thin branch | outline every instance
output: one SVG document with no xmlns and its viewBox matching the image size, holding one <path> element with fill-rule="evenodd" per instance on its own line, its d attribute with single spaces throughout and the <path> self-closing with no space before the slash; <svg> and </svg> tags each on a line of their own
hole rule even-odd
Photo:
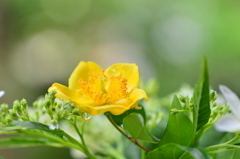
<svg viewBox="0 0 240 159">
<path fill-rule="evenodd" d="M 123 135 L 127 138 L 132 142 L 143 150 L 147 152 L 150 152 L 150 150 L 149 150 L 140 144 L 137 140 L 132 138 L 133 137 L 130 137 L 116 124 L 109 113 L 105 113 L 105 114 L 114 127 Z"/>
<path fill-rule="evenodd" d="M 73 125 L 77 133 L 80 138 L 80 140 L 81 140 L 85 151 L 84 151 L 88 157 L 90 157 L 91 159 L 95 159 L 97 158 L 93 156 L 88 149 L 86 143 L 85 145 L 85 141 L 83 135 L 79 130 L 77 126 L 77 121 L 75 116 L 75 119 Z"/>
</svg>

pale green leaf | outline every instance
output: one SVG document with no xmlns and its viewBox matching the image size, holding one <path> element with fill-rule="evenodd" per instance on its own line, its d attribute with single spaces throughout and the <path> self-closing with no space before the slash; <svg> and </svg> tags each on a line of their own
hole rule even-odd
<svg viewBox="0 0 240 159">
<path fill-rule="evenodd" d="M 144 124 L 146 120 L 146 116 L 144 108 L 141 104 L 137 105 L 142 108 L 140 109 L 130 109 L 123 113 L 124 114 L 118 115 L 114 115 L 110 113 L 107 115 L 110 115 L 114 121 L 118 126 L 121 126 L 123 122 L 123 119 L 127 116 L 132 113 L 137 113 L 141 114 L 144 119 Z"/>
<path fill-rule="evenodd" d="M 144 119 L 143 119 L 142 115 L 141 115 L 137 113 L 131 113 L 123 119 L 123 126 L 126 131 L 130 134 L 133 139 L 137 140 L 138 139 L 147 142 L 151 142 L 155 143 L 160 141 L 159 139 L 149 133 L 146 128 L 144 123 Z"/>
<path fill-rule="evenodd" d="M 167 127 L 165 131 L 164 135 L 161 142 L 159 146 L 162 146 L 169 143 L 174 143 L 185 146 L 189 146 L 192 141 L 193 136 L 194 132 L 194 129 L 192 121 L 190 120 L 188 116 L 185 112 L 181 112 L 181 113 L 174 114 L 170 114 L 169 117 Z M 183 109 L 177 97 L 178 96 L 174 96 L 173 103 L 172 101 L 171 109 L 175 109 L 174 108 L 179 110 Z"/>
</svg>

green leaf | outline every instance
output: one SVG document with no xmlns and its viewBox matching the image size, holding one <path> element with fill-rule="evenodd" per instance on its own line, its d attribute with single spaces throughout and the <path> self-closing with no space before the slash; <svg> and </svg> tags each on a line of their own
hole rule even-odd
<svg viewBox="0 0 240 159">
<path fill-rule="evenodd" d="M 170 114 L 169 117 L 167 127 L 161 142 L 160 142 L 159 146 L 162 146 L 169 143 L 174 143 L 185 146 L 189 146 L 191 144 L 194 132 L 194 129 L 192 121 L 190 120 L 188 116 L 185 112 L 181 112 L 181 113 L 174 114 Z M 173 103 L 172 101 L 171 109 L 175 109 L 173 108 L 180 110 L 182 109 L 182 107 L 177 96 L 174 96 Z"/>
<path fill-rule="evenodd" d="M 123 113 L 124 114 L 118 115 L 114 115 L 110 113 L 109 113 L 114 121 L 118 126 L 121 126 L 123 122 L 123 119 L 127 116 L 132 113 L 137 113 L 141 114 L 144 119 L 144 124 L 146 120 L 146 116 L 144 108 L 140 103 L 139 106 L 140 107 L 142 108 L 140 109 L 130 109 Z"/>
<path fill-rule="evenodd" d="M 6 159 L 1 156 L 0 157 L 0 158 L 1 159 Z"/>
<path fill-rule="evenodd" d="M 210 116 L 211 110 L 210 110 L 209 91 L 209 80 L 207 66 L 206 58 L 204 56 L 203 59 L 202 70 L 201 75 L 199 81 L 197 84 L 194 88 L 193 100 L 194 104 L 193 109 L 193 122 L 195 127 L 195 131 L 197 131 L 203 127 L 208 121 Z"/>
<path fill-rule="evenodd" d="M 64 146 L 58 143 L 54 142 L 53 142 L 46 138 L 38 137 L 34 137 L 24 136 L 26 137 L 18 136 L 17 137 L 13 136 L 15 137 L 11 137 L 1 138 L 0 141 L 0 148 L 7 148 L 22 147 L 37 146 L 46 145 L 58 147 L 62 147 Z"/>
<path fill-rule="evenodd" d="M 149 133 L 146 128 L 144 123 L 144 119 L 143 119 L 142 115 L 141 115 L 137 113 L 131 113 L 123 119 L 123 125 L 124 129 L 128 131 L 128 132 L 132 137 L 135 141 L 136 140 L 138 139 L 146 142 L 150 142 L 155 143 L 160 141 L 159 139 Z"/>
<path fill-rule="evenodd" d="M 203 150 L 195 148 L 190 148 L 182 146 L 175 144 L 172 143 L 165 145 L 154 150 L 149 153 L 147 157 L 149 159 L 209 159 L 209 158 L 206 152 Z"/>
<path fill-rule="evenodd" d="M 64 140 L 68 139 L 70 141 L 74 143 L 76 143 L 76 141 L 70 136 L 62 130 L 58 128 L 58 129 L 53 130 L 49 129 L 49 126 L 47 125 L 36 122 L 28 121 L 16 121 L 11 123 L 12 126 L 10 127 L 11 129 L 9 130 L 14 130 L 21 134 L 26 135 L 42 136 L 42 134 L 44 134 L 51 138 L 55 138 L 57 140 L 61 142 Z M 0 131 L 0 135 L 2 133 L 6 133 L 6 131 Z M 8 132 L 12 132 L 14 131 L 10 131 Z M 6 129 L 7 130 L 10 128 Z M 63 138 L 64 137 L 66 138 Z"/>
<path fill-rule="evenodd" d="M 14 126 L 26 128 L 31 129 L 36 129 L 45 131 L 56 135 L 62 138 L 63 138 L 63 136 L 64 132 L 62 130 L 58 129 L 53 130 L 49 129 L 49 126 L 41 123 L 29 121 L 14 121 L 16 122 L 12 122 L 11 125 Z"/>
<path fill-rule="evenodd" d="M 15 121 L 10 124 L 13 126 L 18 126 L 28 128 L 43 130 L 47 131 L 49 130 L 49 126 L 41 123 L 29 121 Z"/>
</svg>

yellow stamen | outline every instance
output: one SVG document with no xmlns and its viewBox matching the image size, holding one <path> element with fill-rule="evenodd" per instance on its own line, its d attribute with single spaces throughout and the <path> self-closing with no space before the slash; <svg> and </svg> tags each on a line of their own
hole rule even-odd
<svg viewBox="0 0 240 159">
<path fill-rule="evenodd" d="M 100 72 L 95 72 L 91 73 L 87 82 L 82 79 L 79 80 L 79 85 L 80 83 L 81 89 L 78 91 L 82 94 L 92 99 L 93 99 L 94 103 L 98 105 L 108 104 L 113 102 L 120 103 L 122 99 L 126 99 L 128 97 L 127 86 L 127 79 L 123 77 L 119 76 L 115 76 L 107 77 L 104 73 L 104 71 Z"/>
</svg>

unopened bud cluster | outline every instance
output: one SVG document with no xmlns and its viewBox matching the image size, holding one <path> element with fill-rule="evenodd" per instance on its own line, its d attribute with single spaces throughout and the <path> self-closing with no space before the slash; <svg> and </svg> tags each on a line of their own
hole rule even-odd
<svg viewBox="0 0 240 159">
<path fill-rule="evenodd" d="M 79 108 L 73 107 L 69 102 L 65 102 L 58 100 L 55 96 L 56 92 L 51 92 L 47 94 L 46 94 L 44 99 L 41 98 L 34 102 L 32 107 L 29 107 L 26 100 L 22 99 L 21 101 L 15 100 L 13 103 L 12 109 L 9 109 L 9 105 L 5 104 L 0 105 L 0 126 L 5 126 L 10 125 L 11 122 L 16 121 L 28 121 L 41 122 L 45 124 L 49 124 L 57 126 L 60 120 L 64 119 L 69 121 L 73 121 L 74 117 L 74 115 L 80 115 L 79 110 Z M 43 118 L 44 116 L 48 116 L 45 121 Z M 50 122 L 49 120 L 50 117 Z"/>
<path fill-rule="evenodd" d="M 210 92 L 210 106 L 211 112 L 210 117 L 208 123 L 213 123 L 218 120 L 221 116 L 229 112 L 230 110 L 228 105 L 227 104 L 225 105 L 219 105 L 218 107 L 216 102 L 217 96 L 217 92 L 212 90 Z"/>
<path fill-rule="evenodd" d="M 15 117 L 13 117 L 9 114 L 8 105 L 6 104 L 1 104 L 0 109 L 0 126 L 8 125 L 8 123 L 12 121 L 14 118 Z"/>
<path fill-rule="evenodd" d="M 57 127 L 57 126 L 59 122 L 60 121 L 64 119 L 69 121 L 73 121 L 74 117 L 74 115 L 80 115 L 79 110 L 79 108 L 73 107 L 71 103 L 63 101 L 58 100 L 55 96 L 56 92 L 53 91 L 45 95 L 45 101 L 39 103 L 35 103 L 35 107 L 41 108 L 41 110 L 44 110 L 44 113 L 48 114 L 51 120 L 51 125 Z"/>
<path fill-rule="evenodd" d="M 172 108 L 170 114 L 175 114 L 183 112 L 191 112 L 193 108 L 192 97 L 190 97 L 187 95 L 179 95 L 178 97 L 180 101 L 183 105 L 181 110 L 175 108 L 173 110 Z"/>
<path fill-rule="evenodd" d="M 28 121 L 29 119 L 28 107 L 27 102 L 25 99 L 20 100 L 22 101 L 15 100 L 13 103 L 13 108 L 11 109 L 8 108 L 10 107 L 6 104 L 1 104 L 0 109 L 0 125 L 3 126 L 9 125 L 9 123 L 15 120 L 24 121 Z"/>
</svg>

